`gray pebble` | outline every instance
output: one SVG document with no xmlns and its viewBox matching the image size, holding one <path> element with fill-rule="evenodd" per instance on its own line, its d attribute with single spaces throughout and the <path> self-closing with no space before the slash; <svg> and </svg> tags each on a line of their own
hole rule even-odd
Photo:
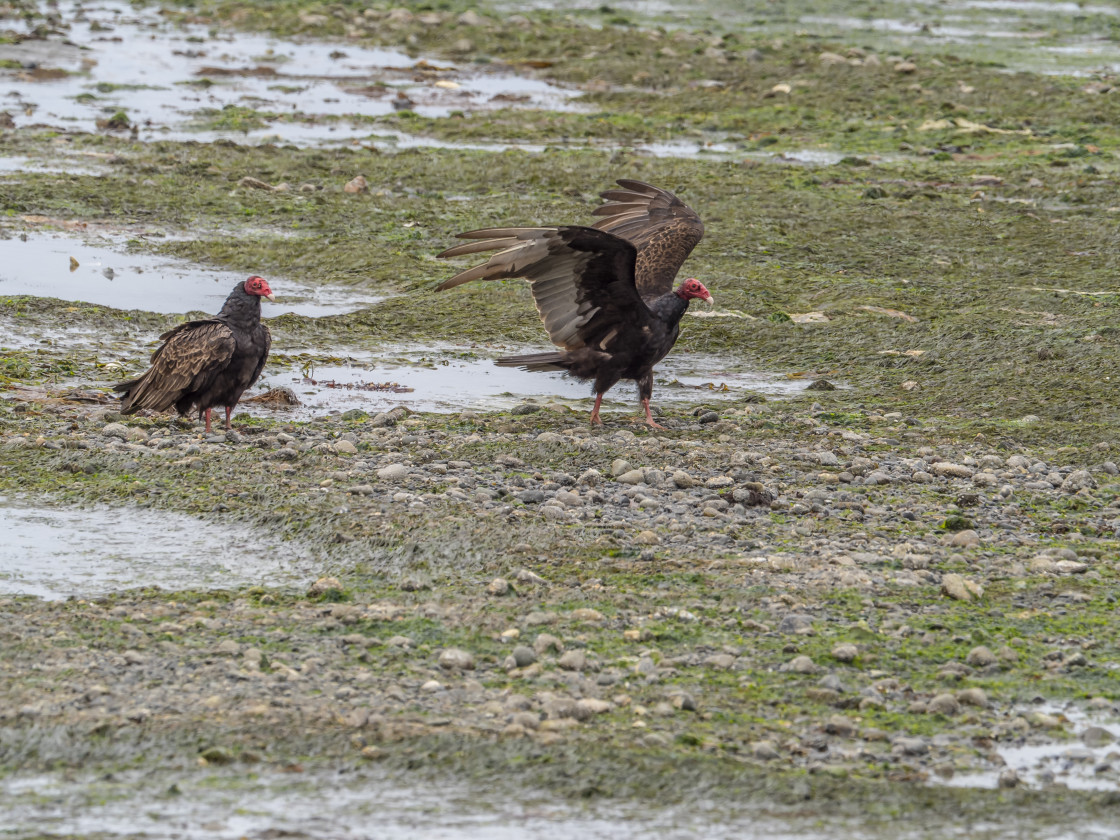
<svg viewBox="0 0 1120 840">
<path fill-rule="evenodd" d="M 903 736 L 894 739 L 891 743 L 893 752 L 903 755 L 914 756 L 925 755 L 930 751 L 927 743 L 922 738 Z"/>
<path fill-rule="evenodd" d="M 978 646 L 969 651 L 966 657 L 966 663 L 971 666 L 983 668 L 996 663 L 998 660 L 991 650 L 985 646 Z"/>
<path fill-rule="evenodd" d="M 554 635 L 546 633 L 540 633 L 534 641 L 533 648 L 539 656 L 550 651 L 560 652 L 564 652 L 564 646 L 562 641 Z"/>
<path fill-rule="evenodd" d="M 565 652 L 559 659 L 557 663 L 559 667 L 565 670 L 576 671 L 582 671 L 586 668 L 587 662 L 587 658 L 585 652 L 581 649 L 576 648 Z"/>
<path fill-rule="evenodd" d="M 1116 740 L 1116 736 L 1107 729 L 1099 726 L 1090 726 L 1081 735 L 1081 740 L 1087 747 L 1096 748 L 1109 744 Z"/>
<path fill-rule="evenodd" d="M 929 700 L 926 706 L 929 713 L 946 715 L 949 716 L 956 715 L 959 711 L 959 703 L 955 695 L 944 693 L 936 696 Z"/>
<path fill-rule="evenodd" d="M 473 656 L 470 652 L 454 648 L 450 648 L 442 651 L 439 656 L 438 661 L 440 667 L 450 670 L 452 669 L 467 670 L 475 668 L 475 661 Z"/>
<path fill-rule="evenodd" d="M 789 613 L 782 618 L 777 627 L 777 632 L 787 634 L 806 635 L 812 633 L 812 629 L 813 617 L 809 615 L 793 613 Z"/>
<path fill-rule="evenodd" d="M 797 673 L 808 674 L 816 673 L 819 669 L 808 655 L 801 655 L 796 657 L 786 664 L 781 666 L 781 670 Z"/>
<path fill-rule="evenodd" d="M 780 758 L 780 754 L 772 741 L 766 740 L 753 743 L 751 746 L 751 753 L 754 758 L 763 761 L 768 761 Z"/>
<path fill-rule="evenodd" d="M 503 578 L 499 577 L 492 580 L 487 586 L 486 590 L 489 595 L 496 596 L 503 596 L 509 593 L 511 589 L 509 582 Z"/>
</svg>

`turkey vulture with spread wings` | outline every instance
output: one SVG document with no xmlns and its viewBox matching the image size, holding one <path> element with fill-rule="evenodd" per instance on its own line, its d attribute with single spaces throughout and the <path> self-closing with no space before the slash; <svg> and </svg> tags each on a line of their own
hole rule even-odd
<svg viewBox="0 0 1120 840">
<path fill-rule="evenodd" d="M 180 324 L 159 337 L 164 343 L 151 355 L 151 367 L 139 378 L 115 385 L 113 390 L 121 392 L 122 413 L 131 414 L 145 408 L 161 412 L 173 407 L 184 417 L 196 405 L 201 419 L 205 416 L 205 432 L 211 432 L 211 409 L 217 405 L 225 408 L 225 428 L 230 429 L 230 414 L 242 395 L 259 377 L 269 353 L 271 338 L 268 328 L 260 322 L 261 298 L 275 301 L 268 283 L 261 277 L 254 275 L 236 285 L 216 317 Z"/>
<path fill-rule="evenodd" d="M 650 411 L 654 366 L 669 353 L 679 334 L 679 323 L 693 297 L 713 301 L 704 285 L 692 277 L 673 290 L 676 272 L 703 235 L 703 226 L 697 214 L 669 191 L 637 181 L 618 180 L 619 187 L 601 194 L 608 201 L 593 212 L 604 217 L 592 227 L 573 226 L 482 229 L 459 234 L 457 238 L 473 240 L 441 252 L 441 259 L 497 250 L 485 263 L 457 274 L 437 287 L 440 291 L 474 280 L 493 280 L 520 277 L 529 281 L 537 309 L 551 340 L 561 351 L 499 358 L 498 364 L 532 370 L 563 371 L 582 380 L 593 380 L 596 399 L 590 422 L 600 424 L 599 411 L 604 393 L 622 379 L 635 379 L 648 425 L 659 428 Z"/>
</svg>

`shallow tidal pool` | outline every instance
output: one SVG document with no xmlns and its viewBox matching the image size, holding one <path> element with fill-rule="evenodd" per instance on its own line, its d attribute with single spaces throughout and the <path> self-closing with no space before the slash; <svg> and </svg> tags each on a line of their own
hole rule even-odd
<svg viewBox="0 0 1120 840">
<path fill-rule="evenodd" d="M 0 499 L 0 527 L 7 535 L 0 545 L 0 593 L 37 596 L 52 601 L 74 596 L 88 598 L 133 588 L 156 586 L 166 589 L 226 589 L 249 585 L 304 586 L 313 579 L 316 564 L 310 553 L 300 547 L 260 533 L 247 526 L 207 523 L 186 515 L 128 507 L 59 508 Z"/>
</svg>

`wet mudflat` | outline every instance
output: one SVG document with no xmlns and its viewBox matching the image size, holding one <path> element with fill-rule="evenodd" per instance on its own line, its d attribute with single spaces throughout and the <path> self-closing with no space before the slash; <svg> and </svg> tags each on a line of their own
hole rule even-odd
<svg viewBox="0 0 1120 840">
<path fill-rule="evenodd" d="M 396 773 L 368 766 L 346 774 L 299 771 L 287 773 L 268 771 L 247 778 L 241 772 L 217 769 L 187 770 L 155 782 L 128 771 L 115 779 L 37 777 L 12 781 L 0 788 L 6 801 L 7 831 L 40 831 L 62 836 L 103 836 L 203 838 L 267 838 L 281 832 L 294 836 L 340 840 L 374 836 L 388 840 L 423 835 L 458 840 L 483 836 L 504 840 L 526 840 L 565 831 L 596 840 L 643 838 L 654 832 L 671 840 L 681 840 L 703 833 L 714 838 L 816 840 L 829 836 L 814 828 L 810 819 L 794 831 L 781 822 L 714 812 L 710 804 L 654 812 L 628 808 L 624 803 L 558 804 L 542 792 L 517 792 L 511 800 L 461 784 L 441 784 L 439 788 L 402 785 Z M 79 815 L 64 803 L 85 802 Z"/>
<path fill-rule="evenodd" d="M 947 51 L 972 59 L 1004 63 L 1013 69 L 1047 73 L 1110 72 L 1120 63 L 1120 55 L 1111 32 L 1120 14 L 1114 5 L 1103 3 L 1041 2 L 1010 0 L 900 0 L 876 4 L 872 10 L 858 4 L 833 4 L 827 9 L 811 2 L 791 2 L 778 11 L 765 4 L 714 0 L 689 5 L 659 0 L 623 0 L 605 7 L 591 0 L 559 3 L 554 0 L 500 3 L 507 10 L 530 8 L 539 10 L 578 11 L 589 21 L 615 20 L 642 21 L 671 27 L 706 26 L 721 31 L 747 33 L 756 38 L 787 36 L 795 29 L 803 36 L 855 40 L 879 50 L 909 53 Z"/>
<path fill-rule="evenodd" d="M 272 124 L 278 117 L 296 114 L 304 123 L 325 117 L 370 118 L 403 107 L 425 116 L 445 116 L 453 109 L 521 105 L 532 108 L 563 109 L 578 94 L 538 80 L 486 68 L 440 67 L 399 50 L 373 49 L 312 41 L 297 42 L 235 32 L 216 38 L 204 25 L 170 23 L 153 8 L 107 1 L 59 7 L 60 21 L 65 21 L 67 37 L 0 45 L 0 58 L 17 66 L 7 71 L 7 89 L 0 104 L 18 113 L 17 125 L 45 125 L 88 131 L 117 117 L 116 128 L 134 127 L 140 139 L 170 139 L 269 136 L 286 142 L 309 143 L 364 136 L 370 132 L 353 125 L 307 126 Z M 201 123 L 205 113 L 218 114 L 231 124 L 202 136 L 190 131 L 192 120 Z M 250 115 L 258 111 L 271 115 L 268 122 Z"/>
<path fill-rule="evenodd" d="M 134 588 L 158 587 L 169 590 L 260 584 L 283 587 L 307 586 L 316 564 L 305 549 L 260 539 L 250 528 L 224 528 L 204 525 L 188 517 L 171 514 L 106 508 L 74 509 L 23 505 L 14 500 L 0 501 L 0 526 L 7 535 L 0 553 L 0 593 L 31 596 L 52 600 L 74 596 L 93 597 Z"/>
<path fill-rule="evenodd" d="M 373 9 L 253 2 L 182 7 L 37 6 L 10 27 L 11 127 L 0 134 L 3 254 L 27 244 L 26 278 L 64 271 L 56 293 L 34 286 L 0 292 L 0 490 L 20 554 L 0 561 L 0 795 L 15 816 L 7 835 L 160 836 L 166 821 L 184 836 L 356 836 L 376 812 L 398 836 L 650 836 L 1075 838 L 1115 836 L 1120 495 L 1117 440 L 1114 222 L 1120 115 L 1109 81 L 1081 60 L 1019 73 L 1026 52 L 1077 47 L 1109 13 L 1088 6 L 1061 22 L 1038 4 L 961 4 L 850 9 L 725 10 L 718 4 L 569 8 Z M 588 223 L 599 192 L 620 176 L 665 184 L 702 213 L 707 235 L 684 269 L 711 287 L 720 308 L 684 319 L 681 342 L 658 370 L 653 402 L 666 431 L 640 425 L 630 386 L 612 391 L 603 429 L 588 427 L 586 385 L 491 366 L 495 356 L 541 345 L 544 334 L 522 283 L 432 290 L 458 266 L 434 259 L 462 229 L 513 224 Z M 141 369 L 157 335 L 193 311 L 211 311 L 245 272 L 268 276 L 282 303 L 266 312 L 277 352 L 262 384 L 291 387 L 303 407 L 239 406 L 231 433 L 167 416 L 120 416 L 107 387 Z M 180 50 L 164 91 L 116 90 L 108 51 L 142 45 Z M 469 86 L 478 77 L 528 79 L 509 99 Z M 107 536 L 158 533 L 146 554 Z M 69 34 L 98 65 L 65 64 Z"/>
</svg>

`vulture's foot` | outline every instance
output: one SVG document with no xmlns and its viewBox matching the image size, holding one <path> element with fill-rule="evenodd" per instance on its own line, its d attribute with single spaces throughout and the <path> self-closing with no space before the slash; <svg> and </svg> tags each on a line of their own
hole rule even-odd
<svg viewBox="0 0 1120 840">
<path fill-rule="evenodd" d="M 601 404 L 603 397 L 603 393 L 597 393 L 595 403 L 590 416 L 590 423 L 593 425 L 603 425 L 599 415 Z"/>
<path fill-rule="evenodd" d="M 649 399 L 643 399 L 641 402 L 645 415 L 645 423 L 652 428 L 665 430 L 667 428 L 659 424 L 653 419 L 651 411 Z"/>
</svg>

